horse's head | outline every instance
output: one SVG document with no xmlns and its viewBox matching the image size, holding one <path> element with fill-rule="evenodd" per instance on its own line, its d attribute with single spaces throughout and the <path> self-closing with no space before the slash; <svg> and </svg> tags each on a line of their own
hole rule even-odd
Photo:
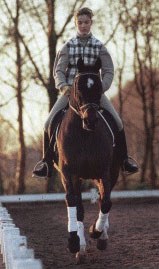
<svg viewBox="0 0 159 269">
<path fill-rule="evenodd" d="M 84 65 L 83 60 L 79 58 L 77 65 L 78 69 L 78 73 L 75 79 L 72 92 L 71 95 L 71 100 L 74 105 L 72 107 L 79 115 L 81 117 L 83 124 L 83 128 L 87 130 L 92 131 L 94 130 L 98 119 L 98 114 L 97 112 L 99 108 L 101 96 L 102 94 L 102 85 L 99 74 L 99 70 L 101 66 L 101 62 L 99 58 L 98 58 L 94 66 L 90 66 Z"/>
</svg>

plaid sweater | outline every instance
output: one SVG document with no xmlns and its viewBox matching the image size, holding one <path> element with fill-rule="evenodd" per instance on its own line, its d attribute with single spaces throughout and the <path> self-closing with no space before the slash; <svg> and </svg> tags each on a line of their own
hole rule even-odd
<svg viewBox="0 0 159 269">
<path fill-rule="evenodd" d="M 54 76 L 56 88 L 61 90 L 64 86 L 73 84 L 73 81 L 77 71 L 76 68 L 76 63 L 80 55 L 84 59 L 85 63 L 93 63 L 98 56 L 100 57 L 102 63 L 101 72 L 101 77 L 103 89 L 103 92 L 109 89 L 111 85 L 113 79 L 114 73 L 114 66 L 110 55 L 108 51 L 102 43 L 98 40 L 90 33 L 90 35 L 84 39 L 79 37 L 78 35 L 65 43 L 59 51 L 56 56 L 54 63 L 53 76 Z"/>
<path fill-rule="evenodd" d="M 89 37 L 84 45 L 81 42 L 79 37 L 77 35 L 76 37 L 69 40 L 66 45 L 67 45 L 68 49 L 69 61 L 68 67 L 66 71 L 66 82 L 70 85 L 74 84 L 73 83 L 74 78 L 77 72 L 77 62 L 80 57 L 83 59 L 85 64 L 88 65 L 93 65 L 99 56 L 102 45 L 102 43 L 92 35 Z"/>
</svg>

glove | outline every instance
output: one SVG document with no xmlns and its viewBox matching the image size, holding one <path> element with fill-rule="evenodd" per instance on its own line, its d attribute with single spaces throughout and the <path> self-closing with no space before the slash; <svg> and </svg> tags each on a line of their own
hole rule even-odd
<svg viewBox="0 0 159 269">
<path fill-rule="evenodd" d="M 62 94 L 69 97 L 71 92 L 71 86 L 67 85 L 66 85 L 62 87 L 61 90 Z"/>
</svg>

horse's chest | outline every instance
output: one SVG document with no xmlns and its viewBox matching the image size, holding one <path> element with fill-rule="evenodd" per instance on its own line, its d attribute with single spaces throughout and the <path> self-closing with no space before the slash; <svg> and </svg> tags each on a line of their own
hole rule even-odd
<svg viewBox="0 0 159 269">
<path fill-rule="evenodd" d="M 71 134 L 71 131 L 68 136 L 65 136 L 61 145 L 60 143 L 61 151 L 63 160 L 64 158 L 69 167 L 72 171 L 72 173 L 78 173 L 81 177 L 85 178 L 92 177 L 92 174 L 96 176 L 102 173 L 105 168 L 110 160 L 110 153 L 109 146 L 110 146 L 102 136 L 100 134 L 100 138 L 96 135 L 92 135 L 76 133 Z"/>
<path fill-rule="evenodd" d="M 107 147 L 108 147 L 107 143 L 97 136 L 93 135 L 84 135 L 79 133 L 75 133 L 71 134 L 71 132 L 69 136 L 65 137 L 63 145 L 64 150 L 65 149 L 67 148 L 67 151 L 68 155 L 71 154 L 78 155 L 85 159 L 91 159 L 95 158 L 100 155 L 103 155 L 103 152 L 106 151 Z"/>
</svg>

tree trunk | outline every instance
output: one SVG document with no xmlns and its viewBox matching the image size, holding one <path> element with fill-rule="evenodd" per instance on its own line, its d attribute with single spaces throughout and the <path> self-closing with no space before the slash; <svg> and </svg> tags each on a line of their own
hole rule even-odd
<svg viewBox="0 0 159 269">
<path fill-rule="evenodd" d="M 46 1 L 47 5 L 48 17 L 48 38 L 49 58 L 49 72 L 48 85 L 47 89 L 49 98 L 49 110 L 51 110 L 53 106 L 57 99 L 57 91 L 55 88 L 55 82 L 53 76 L 53 70 L 54 62 L 56 54 L 57 37 L 54 29 L 55 25 L 55 1 L 53 0 L 50 0 Z M 53 192 L 54 188 L 54 180 L 57 175 L 57 171 L 53 168 L 53 173 L 52 177 L 48 179 L 46 187 L 46 192 L 48 193 Z"/>
<path fill-rule="evenodd" d="M 17 193 L 24 193 L 25 191 L 25 172 L 26 156 L 26 152 L 24 136 L 23 121 L 23 107 L 22 88 L 22 61 L 20 43 L 18 31 L 19 15 L 20 4 L 19 0 L 17 0 L 16 3 L 16 8 L 15 27 L 15 41 L 17 60 L 16 58 L 17 74 L 17 88 L 16 86 L 17 94 L 18 114 L 18 120 L 19 132 L 18 130 L 19 136 L 19 144 L 20 146 L 18 154 L 18 159 L 16 173 L 16 189 Z"/>
<path fill-rule="evenodd" d="M 57 91 L 55 87 L 55 82 L 53 76 L 53 70 L 54 62 L 56 54 L 57 36 L 54 28 L 55 26 L 55 1 L 49 0 L 47 1 L 48 19 L 48 39 L 49 57 L 49 71 L 48 86 L 47 91 L 48 89 L 49 103 L 49 110 L 51 110 L 53 106 L 57 99 Z"/>
<path fill-rule="evenodd" d="M 0 195 L 3 195 L 4 191 L 3 184 L 2 173 L 0 171 Z"/>
</svg>

